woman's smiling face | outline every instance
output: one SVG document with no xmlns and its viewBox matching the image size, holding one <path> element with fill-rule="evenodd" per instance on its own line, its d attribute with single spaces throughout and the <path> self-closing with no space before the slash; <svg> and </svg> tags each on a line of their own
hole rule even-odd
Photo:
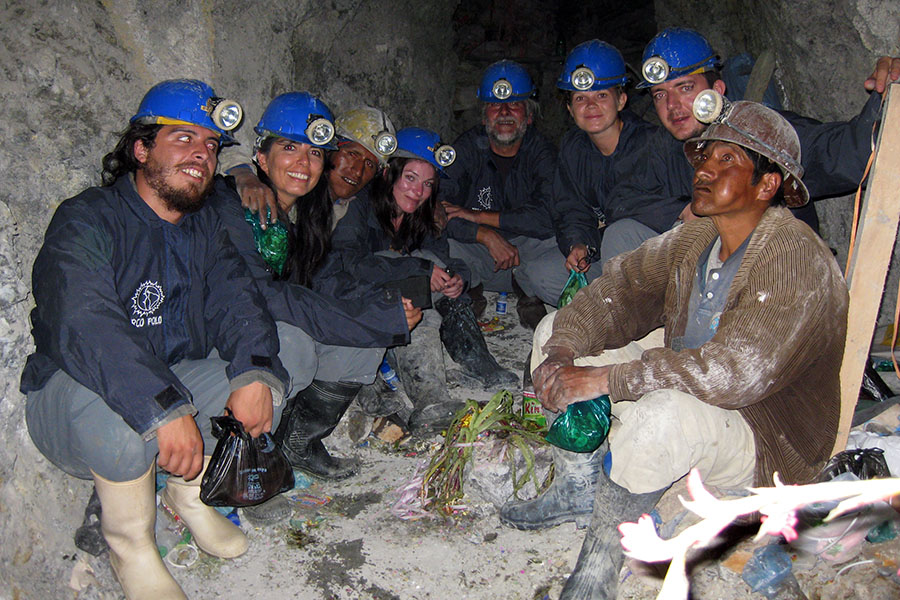
<svg viewBox="0 0 900 600">
<path fill-rule="evenodd" d="M 257 158 L 260 167 L 266 174 L 272 183 L 282 210 L 288 211 L 299 197 L 305 195 L 315 187 L 321 177 L 324 166 L 324 150 L 311 145 L 282 138 L 277 138 L 266 153 L 260 152 Z"/>
<path fill-rule="evenodd" d="M 426 201 L 430 198 L 436 175 L 435 168 L 430 164 L 421 160 L 411 160 L 404 165 L 400 176 L 393 186 L 393 194 L 394 200 L 398 207 L 403 213 L 412 214 Z"/>
</svg>

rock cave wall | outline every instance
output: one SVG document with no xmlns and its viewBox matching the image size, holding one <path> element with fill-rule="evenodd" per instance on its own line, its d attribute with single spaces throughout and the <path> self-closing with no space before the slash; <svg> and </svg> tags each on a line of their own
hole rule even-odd
<svg viewBox="0 0 900 600">
<path fill-rule="evenodd" d="M 35 450 L 24 424 L 24 398 L 18 391 L 19 374 L 32 346 L 28 316 L 33 303 L 30 293 L 30 269 L 52 214 L 61 201 L 98 182 L 100 158 L 110 150 L 147 89 L 162 78 L 193 77 L 209 81 L 220 95 L 241 100 L 247 117 L 237 136 L 244 143 L 251 142 L 252 128 L 270 98 L 296 88 L 313 90 L 337 112 L 367 100 L 391 113 L 398 125 L 418 124 L 439 129 L 448 119 L 455 61 L 451 23 L 455 0 L 427 2 L 358 0 L 241 2 L 234 0 L 51 0 L 40 2 L 5 2 L 0 9 L 0 55 L 3 73 L 0 97 L 5 114 L 0 123 L 0 136 L 5 142 L 0 157 L 0 326 L 0 530 L 0 598 L 64 598 L 71 565 L 61 558 L 75 553 L 72 537 L 90 490 L 89 484 L 64 475 Z"/>
<path fill-rule="evenodd" d="M 52 213 L 60 201 L 99 181 L 99 163 L 151 84 L 169 77 L 197 77 L 210 82 L 220 94 L 241 100 L 247 116 L 237 138 L 248 144 L 253 125 L 270 98 L 290 89 L 310 89 L 338 112 L 365 101 L 385 109 L 399 126 L 417 124 L 443 131 L 448 139 L 461 130 L 453 124 L 453 109 L 472 111 L 470 92 L 491 55 L 481 51 L 478 62 L 457 67 L 453 21 L 459 4 L 480 6 L 465 29 L 457 11 L 458 46 L 473 38 L 478 45 L 489 28 L 482 5 L 505 18 L 505 32 L 528 28 L 517 22 L 534 17 L 534 33 L 514 43 L 541 41 L 539 83 L 551 90 L 562 58 L 546 58 L 563 37 L 569 46 L 596 35 L 621 47 L 631 62 L 647 40 L 627 20 L 647 18 L 651 11 L 605 20 L 616 26 L 586 32 L 585 8 L 569 3 L 551 19 L 544 3 L 437 0 L 433 2 L 358 0 L 242 2 L 235 0 L 48 0 L 8 2 L 0 6 L 0 55 L 4 78 L 0 95 L 6 113 L 0 124 L 4 146 L 0 157 L 0 309 L 0 532 L 0 598 L 63 598 L 70 568 L 64 559 L 76 552 L 71 540 L 89 491 L 89 484 L 66 476 L 42 458 L 31 443 L 24 424 L 24 398 L 18 391 L 19 373 L 32 346 L 29 328 L 31 266 Z M 705 33 L 724 56 L 772 47 L 778 58 L 777 76 L 794 110 L 823 120 L 851 117 L 866 99 L 861 84 L 878 55 L 900 53 L 900 20 L 895 3 L 885 0 L 803 1 L 671 0 L 656 2 L 657 26 L 689 25 Z M 851 204 L 845 197 L 818 204 L 826 238 L 844 258 Z M 594 7 L 612 13 L 620 3 L 603 1 Z M 580 29 L 565 25 L 565 14 L 580 22 Z M 893 306 L 894 292 L 888 291 L 886 304 Z M 888 290 L 896 289 L 896 267 Z"/>
</svg>

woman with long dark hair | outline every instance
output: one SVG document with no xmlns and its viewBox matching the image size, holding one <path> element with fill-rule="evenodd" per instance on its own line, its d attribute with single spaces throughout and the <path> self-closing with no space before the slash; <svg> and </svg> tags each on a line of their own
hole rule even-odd
<svg viewBox="0 0 900 600">
<path fill-rule="evenodd" d="M 235 193 L 215 205 L 235 245 L 248 263 L 267 301 L 269 312 L 277 323 L 282 350 L 290 349 L 304 358 L 300 370 L 306 377 L 292 382 L 296 396 L 289 398 L 275 436 L 293 465 L 318 478 L 343 479 L 357 470 L 355 461 L 333 458 L 320 441 L 332 432 L 363 383 L 372 383 L 387 346 L 405 342 L 421 313 L 397 294 L 385 293 L 383 289 L 354 287 L 356 300 L 339 299 L 309 288 L 327 253 L 331 228 L 331 208 L 323 175 L 326 149 L 330 149 L 334 130 L 331 112 L 323 102 L 305 92 L 292 92 L 278 96 L 268 105 L 255 130 L 258 136 L 254 149 L 259 178 L 271 188 L 277 200 L 277 219 L 262 230 L 259 217 L 243 209 Z M 345 280 L 338 279 L 332 286 L 345 288 L 354 284 L 348 275 Z"/>
<path fill-rule="evenodd" d="M 395 347 L 400 377 L 415 407 L 408 424 L 414 433 L 441 429 L 448 424 L 463 402 L 452 400 L 448 393 L 441 340 L 454 361 L 463 366 L 467 374 L 477 379 L 487 388 L 510 386 L 518 382 L 514 374 L 500 367 L 488 350 L 471 309 L 471 301 L 462 293 L 470 271 L 464 262 L 450 258 L 447 243 L 435 220 L 440 175 L 453 158 L 454 149 L 441 143 L 436 133 L 418 128 L 405 128 L 397 132 L 398 149 L 381 176 L 374 180 L 370 196 L 361 195 L 352 204 L 334 232 L 332 241 L 333 252 L 339 254 L 344 267 L 359 279 L 383 285 L 417 276 L 427 276 L 435 310 L 424 310 L 422 323 L 413 331 L 410 345 Z"/>
</svg>

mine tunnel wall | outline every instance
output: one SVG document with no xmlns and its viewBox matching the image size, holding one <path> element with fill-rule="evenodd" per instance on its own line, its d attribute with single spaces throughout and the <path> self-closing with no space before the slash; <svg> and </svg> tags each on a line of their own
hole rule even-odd
<svg viewBox="0 0 900 600">
<path fill-rule="evenodd" d="M 252 127 L 269 99 L 291 89 L 307 89 L 321 96 L 337 113 L 364 101 L 387 110 L 399 126 L 413 124 L 437 129 L 450 138 L 457 132 L 453 111 L 462 114 L 455 90 L 476 80 L 481 67 L 460 62 L 453 22 L 460 5 L 453 1 L 298 0 L 251 3 L 224 0 L 134 1 L 6 2 L 0 12 L 4 80 L 0 94 L 5 113 L 0 125 L 4 146 L 0 154 L 0 367 L 3 385 L 0 407 L 0 597 L 63 598 L 71 566 L 63 558 L 76 552 L 71 540 L 89 492 L 89 484 L 64 475 L 40 456 L 28 437 L 24 421 L 24 398 L 18 391 L 19 372 L 32 348 L 28 319 L 32 304 L 29 273 L 51 215 L 62 200 L 99 183 L 99 160 L 109 150 L 148 87 L 164 78 L 193 77 L 209 81 L 220 95 L 241 100 L 247 116 L 237 138 L 250 144 Z M 812 1 L 669 0 L 655 3 L 656 25 L 645 23 L 645 29 L 683 24 L 702 31 L 723 56 L 772 48 L 777 58 L 776 77 L 794 111 L 821 119 L 846 119 L 855 114 L 867 98 L 861 84 L 879 54 L 899 55 L 900 21 L 895 1 Z M 845 258 L 852 202 L 842 197 L 818 203 L 823 236 Z M 542 3 L 522 2 L 538 12 L 517 11 L 520 29 L 553 45 L 557 32 L 538 37 L 539 28 L 566 26 L 537 16 Z M 649 37 L 616 40 L 586 28 L 581 17 L 582 29 L 568 31 L 567 47 L 595 35 L 638 52 Z M 552 88 L 559 59 L 531 62 L 547 70 L 538 80 Z M 898 269 L 892 269 L 882 320 L 893 310 Z M 591 16 L 599 33 L 611 17 Z M 616 2 L 597 2 L 595 6 L 612 11 Z M 564 115 L 550 126 L 564 128 Z"/>
</svg>

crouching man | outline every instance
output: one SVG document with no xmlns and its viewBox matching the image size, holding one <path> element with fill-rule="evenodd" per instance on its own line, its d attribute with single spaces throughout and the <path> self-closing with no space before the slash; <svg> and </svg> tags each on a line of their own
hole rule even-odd
<svg viewBox="0 0 900 600">
<path fill-rule="evenodd" d="M 848 291 L 831 253 L 811 229 L 784 208 L 802 206 L 809 198 L 801 177 L 799 140 L 790 123 L 773 111 L 753 102 L 729 104 L 702 136 L 686 141 L 683 150 L 695 169 L 691 210 L 700 217 L 608 262 L 601 277 L 579 293 L 571 304 L 543 321 L 535 336 L 536 369 L 533 375 L 537 393 L 547 410 L 560 411 L 571 403 L 609 394 L 619 423 L 609 436 L 609 455 L 603 469 L 598 467 L 590 526 L 575 568 L 560 598 L 615 598 L 618 573 L 624 559 L 616 526 L 649 511 L 672 483 L 697 467 L 706 483 L 729 488 L 771 484 L 775 470 L 787 484 L 811 482 L 828 457 L 836 436 L 839 416 L 839 372 L 846 330 Z M 631 343 L 659 327 L 665 327 L 665 346 L 641 351 Z"/>
<path fill-rule="evenodd" d="M 103 158 L 103 187 L 91 188 L 59 205 L 33 267 L 34 308 L 32 319 L 36 350 L 27 360 L 20 387 L 27 396 L 26 421 L 37 448 L 58 467 L 77 478 L 93 478 L 102 505 L 101 528 L 110 548 L 110 563 L 128 599 L 186 598 L 161 561 L 155 540 L 155 463 L 172 474 L 161 496 L 190 529 L 199 548 L 214 556 L 229 558 L 243 554 L 249 545 L 242 531 L 199 499 L 200 481 L 215 443 L 210 431 L 210 418 L 230 409 L 254 438 L 276 426 L 290 378 L 280 362 L 277 330 L 246 267 L 214 213 L 203 205 L 212 190 L 219 146 L 239 119 L 238 108 L 217 97 L 207 84 L 194 80 L 167 80 L 150 89 L 113 152 Z"/>
</svg>

